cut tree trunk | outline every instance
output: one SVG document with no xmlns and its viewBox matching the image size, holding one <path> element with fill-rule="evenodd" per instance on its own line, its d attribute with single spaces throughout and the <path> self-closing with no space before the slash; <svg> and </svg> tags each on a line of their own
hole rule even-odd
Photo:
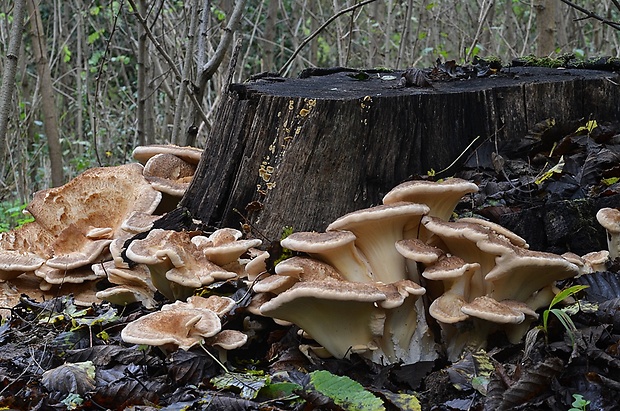
<svg viewBox="0 0 620 411">
<path fill-rule="evenodd" d="M 567 70 L 521 67 L 506 69 L 497 77 L 433 83 L 431 87 L 396 87 L 401 73 L 381 73 L 396 76 L 394 80 L 381 79 L 376 72 L 366 81 L 353 80 L 346 72 L 297 79 L 265 78 L 244 84 L 232 85 L 218 113 L 194 180 L 181 203 L 196 218 L 215 226 L 239 227 L 241 223 L 249 225 L 271 240 L 279 239 L 284 226 L 291 226 L 295 231 L 322 230 L 336 218 L 352 211 L 380 203 L 384 193 L 411 176 L 450 168 L 441 175 L 451 175 L 471 142 L 476 141 L 476 156 L 489 156 L 512 139 L 521 137 L 536 123 L 551 118 L 561 122 L 590 117 L 602 122 L 619 120 L 620 89 L 618 76 L 609 72 L 589 70 Z"/>
</svg>

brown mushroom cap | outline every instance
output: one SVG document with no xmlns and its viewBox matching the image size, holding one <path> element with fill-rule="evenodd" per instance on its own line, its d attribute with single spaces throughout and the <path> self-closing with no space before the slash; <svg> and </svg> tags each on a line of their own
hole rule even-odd
<svg viewBox="0 0 620 411">
<path fill-rule="evenodd" d="M 172 344 L 186 350 L 200 342 L 203 337 L 211 337 L 217 334 L 221 329 L 220 318 L 213 312 L 205 309 L 185 308 L 179 308 L 159 311 L 141 317 L 126 325 L 121 334 L 122 339 L 128 343 L 158 346 Z"/>
<path fill-rule="evenodd" d="M 525 248 L 529 248 L 527 241 L 513 232 L 500 225 L 487 220 L 471 217 L 464 217 L 457 220 L 460 223 L 474 223 L 486 227 L 490 229 L 496 233 L 501 235 L 507 238 L 510 242 L 516 246 Z"/>
<path fill-rule="evenodd" d="M 108 227 L 117 230 L 132 211 L 153 212 L 161 199 L 161 194 L 152 188 L 142 174 L 143 167 L 136 163 L 112 167 L 92 168 L 81 174 L 63 186 L 37 192 L 27 209 L 39 224 L 53 235 L 58 237 L 69 225 L 74 224 L 85 234 L 93 227 L 103 228 Z"/>
<path fill-rule="evenodd" d="M 68 283 L 77 284 L 100 279 L 105 277 L 105 274 L 102 275 L 94 272 L 90 266 L 82 266 L 75 269 L 68 270 L 53 268 L 44 263 L 43 265 L 34 271 L 35 275 L 41 278 L 46 282 L 50 284 L 63 284 Z"/>
<path fill-rule="evenodd" d="M 402 240 L 405 226 L 411 227 L 419 223 L 420 218 L 430 210 L 426 205 L 401 202 L 378 206 L 353 212 L 339 218 L 327 227 L 327 231 L 346 230 L 353 232 L 357 238 L 355 243 L 369 264 L 374 281 L 380 281 L 386 283 L 392 283 L 407 278 L 405 267 L 405 258 L 399 254 L 394 245 L 397 241 Z"/>
<path fill-rule="evenodd" d="M 195 147 L 170 145 L 149 145 L 147 146 L 140 146 L 135 148 L 132 154 L 133 158 L 140 163 L 145 164 L 152 157 L 158 154 L 171 154 L 180 158 L 191 164 L 197 165 L 199 163 L 203 150 Z"/>
<path fill-rule="evenodd" d="M 454 208 L 465 194 L 477 192 L 479 187 L 471 182 L 457 178 L 448 178 L 437 182 L 422 180 L 415 180 L 402 183 L 395 187 L 383 197 L 383 204 L 391 204 L 402 201 L 425 204 L 429 207 L 428 215 L 436 217 L 446 221 L 449 220 Z"/>
<path fill-rule="evenodd" d="M 30 272 L 40 267 L 52 254 L 52 250 L 51 245 L 54 240 L 53 236 L 39 224 L 35 222 L 31 222 L 26 224 L 18 229 L 0 233 L 0 280 L 6 280 L 18 277 L 25 272 Z"/>
<path fill-rule="evenodd" d="M 283 247 L 295 251 L 303 252 L 332 266 L 345 278 L 349 281 L 360 282 L 368 282 L 372 280 L 367 262 L 355 245 L 356 235 L 349 231 L 331 231 L 323 233 L 313 232 L 299 232 L 293 233 L 280 242 Z"/>
<path fill-rule="evenodd" d="M 518 324 L 524 321 L 525 317 L 523 312 L 505 304 L 503 304 L 492 298 L 487 296 L 481 296 L 466 304 L 464 304 L 461 310 L 464 314 L 481 319 L 500 324 Z"/>
<path fill-rule="evenodd" d="M 437 247 L 427 244 L 419 239 L 407 239 L 396 242 L 395 246 L 398 252 L 406 258 L 426 265 L 432 264 L 439 260 L 445 253 L 444 251 Z"/>
<path fill-rule="evenodd" d="M 225 330 L 221 330 L 218 334 L 205 340 L 205 343 L 208 345 L 220 347 L 225 350 L 232 350 L 240 347 L 244 345 L 247 341 L 249 337 L 244 333 L 236 330 L 226 329 Z"/>
<path fill-rule="evenodd" d="M 173 154 L 161 153 L 149 158 L 144 167 L 144 176 L 149 183 L 157 190 L 170 195 L 178 197 L 182 197 L 189 186 L 196 170 L 196 165 L 192 164 Z"/>
<path fill-rule="evenodd" d="M 335 268 L 328 264 L 321 261 L 306 257 L 295 256 L 282 261 L 275 266 L 275 273 L 279 275 L 294 277 L 297 281 L 348 281 L 345 277 L 340 274 Z"/>
</svg>

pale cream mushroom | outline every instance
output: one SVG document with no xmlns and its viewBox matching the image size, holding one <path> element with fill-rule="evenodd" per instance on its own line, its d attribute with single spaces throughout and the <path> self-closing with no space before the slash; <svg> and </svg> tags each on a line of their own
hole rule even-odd
<svg viewBox="0 0 620 411">
<path fill-rule="evenodd" d="M 606 230 L 609 255 L 611 260 L 613 260 L 620 256 L 620 209 L 610 208 L 602 208 L 597 212 L 596 217 L 601 226 Z"/>
<path fill-rule="evenodd" d="M 343 358 L 349 355 L 353 349 L 359 352 L 370 352 L 376 350 L 385 330 L 387 311 L 401 306 L 410 294 L 415 299 L 425 290 L 409 280 L 404 280 L 397 285 L 369 283 L 310 281 L 297 283 L 288 290 L 280 294 L 261 306 L 260 311 L 264 315 L 290 321 L 299 326 L 337 358 Z M 390 334 L 398 335 L 398 330 L 391 330 Z M 400 325 L 408 327 L 412 324 Z"/>
<path fill-rule="evenodd" d="M 368 263 L 355 245 L 356 235 L 349 231 L 331 231 L 323 233 L 313 232 L 299 232 L 293 233 L 279 242 L 283 247 L 294 251 L 303 252 L 334 267 L 341 275 L 349 281 L 358 282 L 370 282 L 372 280 Z"/>
<path fill-rule="evenodd" d="M 373 281 L 380 281 L 386 283 L 391 283 L 408 278 L 405 266 L 405 258 L 399 254 L 395 247 L 396 242 L 403 239 L 403 232 L 406 226 L 410 227 L 419 223 L 420 218 L 430 210 L 426 205 L 402 202 L 378 206 L 353 212 L 339 218 L 327 227 L 327 231 L 346 230 L 353 232 L 356 237 L 355 243 L 370 266 Z"/>
</svg>

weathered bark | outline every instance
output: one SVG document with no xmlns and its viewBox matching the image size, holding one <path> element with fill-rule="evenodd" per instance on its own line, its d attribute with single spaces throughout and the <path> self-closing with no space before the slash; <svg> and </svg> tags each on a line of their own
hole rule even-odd
<svg viewBox="0 0 620 411">
<path fill-rule="evenodd" d="M 43 28 L 39 7 L 39 0 L 27 0 L 26 4 L 30 15 L 30 19 L 32 35 L 32 47 L 39 77 L 39 84 L 41 100 L 41 108 L 43 115 L 43 125 L 47 141 L 49 153 L 51 173 L 51 186 L 61 186 L 64 182 L 64 176 L 60 143 L 56 105 L 49 63 L 47 55 L 46 39 Z"/>
<path fill-rule="evenodd" d="M 537 40 L 537 52 L 539 56 L 547 56 L 554 52 L 556 47 L 556 0 L 537 0 L 533 6 L 536 10 Z"/>
<path fill-rule="evenodd" d="M 25 8 L 25 0 L 18 0 L 14 2 L 13 15 L 13 23 L 10 31 L 9 42 L 7 49 L 6 58 L 0 91 L 0 161 L 4 162 L 7 141 L 6 137 L 7 133 L 9 116 L 15 87 L 15 80 L 17 69 L 19 51 L 22 37 Z M 1 169 L 0 174 L 5 172 Z"/>
<path fill-rule="evenodd" d="M 560 70 L 537 68 L 512 68 L 499 78 L 435 83 L 432 88 L 395 88 L 394 81 L 383 81 L 375 76 L 367 81 L 354 81 L 343 73 L 303 79 L 266 79 L 244 85 L 234 85 L 220 108 L 195 178 L 182 203 L 197 218 L 208 224 L 235 227 L 247 221 L 270 239 L 278 239 L 284 226 L 292 226 L 296 230 L 324 230 L 331 221 L 345 213 L 379 203 L 385 193 L 397 184 L 416 174 L 424 174 L 432 169 L 439 171 L 451 164 L 478 135 L 483 145 L 476 151 L 479 156 L 487 155 L 513 138 L 518 138 L 539 121 L 549 118 L 562 122 L 592 116 L 600 121 L 620 119 L 620 114 L 616 109 L 620 100 L 620 90 L 605 77 L 619 77 L 612 73 L 583 70 Z"/>
</svg>

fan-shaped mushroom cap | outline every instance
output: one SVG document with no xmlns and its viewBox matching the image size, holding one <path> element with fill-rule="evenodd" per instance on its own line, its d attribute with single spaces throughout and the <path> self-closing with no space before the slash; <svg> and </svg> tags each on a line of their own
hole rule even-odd
<svg viewBox="0 0 620 411">
<path fill-rule="evenodd" d="M 128 343 L 161 346 L 171 344 L 185 350 L 197 344 L 204 338 L 216 335 L 221 329 L 220 318 L 213 312 L 205 309 L 185 308 L 178 308 L 159 311 L 141 317 L 126 325 L 121 334 L 122 339 Z"/>
<path fill-rule="evenodd" d="M 358 282 L 367 282 L 372 281 L 368 264 L 355 245 L 356 235 L 349 231 L 330 231 L 325 233 L 313 232 L 299 232 L 293 233 L 280 242 L 283 247 L 292 250 L 306 253 L 313 257 L 331 265 L 345 278 L 349 281 Z"/>
<path fill-rule="evenodd" d="M 505 237 L 513 244 L 518 247 L 529 248 L 527 241 L 513 232 L 500 225 L 487 220 L 471 217 L 466 217 L 464 218 L 459 218 L 457 221 L 460 223 L 474 223 L 488 228 L 492 230 L 492 231 Z"/>
<path fill-rule="evenodd" d="M 444 251 L 437 247 L 425 243 L 419 239 L 406 239 L 396 242 L 395 246 L 398 252 L 406 258 L 413 261 L 428 265 L 432 264 L 439 260 L 445 253 Z"/>
<path fill-rule="evenodd" d="M 171 154 L 182 159 L 191 164 L 197 165 L 199 163 L 203 150 L 194 147 L 170 145 L 149 145 L 147 146 L 139 146 L 135 148 L 132 154 L 133 158 L 140 163 L 145 164 L 152 157 L 158 154 Z"/>
<path fill-rule="evenodd" d="M 369 264 L 374 281 L 380 281 L 386 283 L 392 283 L 406 278 L 405 261 L 404 257 L 398 253 L 395 247 L 396 242 L 403 239 L 403 234 L 406 225 L 411 228 L 419 223 L 422 216 L 427 213 L 429 209 L 426 205 L 401 202 L 378 206 L 353 212 L 339 218 L 327 227 L 327 231 L 346 230 L 353 232 L 356 237 L 356 244 Z"/>
<path fill-rule="evenodd" d="M 610 258 L 613 260 L 619 256 L 620 256 L 620 210 L 612 208 L 602 208 L 597 212 L 596 217 L 598 221 L 605 229 L 607 233 L 608 250 L 610 254 Z"/>
<path fill-rule="evenodd" d="M 18 229 L 0 233 L 0 281 L 15 278 L 26 272 L 31 272 L 38 268 L 51 256 L 52 252 L 51 244 L 54 240 L 53 236 L 36 222 L 32 222 L 26 224 Z"/>
<path fill-rule="evenodd" d="M 146 288 L 135 285 L 125 284 L 111 287 L 97 292 L 96 297 L 102 300 L 119 305 L 125 305 L 137 302 L 141 303 L 145 308 L 150 309 L 154 308 L 157 304 L 154 298 L 152 291 Z"/>
<path fill-rule="evenodd" d="M 409 280 L 403 280 L 401 289 L 393 284 L 382 285 L 373 283 L 337 282 L 313 281 L 296 283 L 293 287 L 262 305 L 260 311 L 264 315 L 293 322 L 307 332 L 320 344 L 336 357 L 343 358 L 349 353 L 351 347 L 376 346 L 376 342 L 383 334 L 387 307 L 393 308 L 403 303 L 406 297 L 402 293 L 409 295 L 420 295 L 425 290 Z"/>
<path fill-rule="evenodd" d="M 434 264 L 428 267 L 423 271 L 422 276 L 431 280 L 444 282 L 444 293 L 433 301 L 429 307 L 429 314 L 441 323 L 450 324 L 463 321 L 469 317 L 459 309 L 470 299 L 470 283 L 472 276 L 481 266 L 477 263 L 467 263 L 458 256 L 445 256 Z"/>
<path fill-rule="evenodd" d="M 27 209 L 39 224 L 55 236 L 59 236 L 65 228 L 72 224 L 83 229 L 84 235 L 94 227 L 102 228 L 107 227 L 117 230 L 132 211 L 140 211 L 151 214 L 155 209 L 161 198 L 161 194 L 152 188 L 142 174 L 143 166 L 134 163 L 113 167 L 92 168 L 81 174 L 63 186 L 37 192 Z"/>
<path fill-rule="evenodd" d="M 152 188 L 143 177 L 141 165 L 134 163 L 121 166 L 89 169 L 63 186 L 37 192 L 27 208 L 37 223 L 55 237 L 52 258 L 48 261 L 49 265 L 58 268 L 71 269 L 94 262 L 114 236 L 120 236 L 123 232 L 121 225 L 133 210 L 152 214 L 161 199 L 161 194 Z"/>
<path fill-rule="evenodd" d="M 187 232 L 178 232 L 169 230 L 155 229 L 150 231 L 145 239 L 133 241 L 126 251 L 126 257 L 135 262 L 145 264 L 149 267 L 153 283 L 162 294 L 172 300 L 185 298 L 192 294 L 195 289 L 212 283 L 216 280 L 223 280 L 236 277 L 235 273 L 227 271 L 210 261 L 195 245 L 191 240 L 191 234 Z"/>
<path fill-rule="evenodd" d="M 451 214 L 458 203 L 465 194 L 477 192 L 479 187 L 471 182 L 457 178 L 449 178 L 436 182 L 425 180 L 415 180 L 402 183 L 395 187 L 383 197 L 383 204 L 391 204 L 402 201 L 425 204 L 430 208 L 428 215 L 439 218 L 446 221 L 450 219 Z"/>
<path fill-rule="evenodd" d="M 501 324 L 520 324 L 525 318 L 523 311 L 516 309 L 509 305 L 503 304 L 492 298 L 487 296 L 481 296 L 466 304 L 464 304 L 461 310 L 464 314 L 481 319 Z"/>
<path fill-rule="evenodd" d="M 251 248 L 260 246 L 263 242 L 259 239 L 248 239 L 246 240 L 238 240 L 231 242 L 221 243 L 223 244 L 200 247 L 205 256 L 214 263 L 222 267 L 232 263 L 237 263 L 240 257 L 244 254 Z"/>
<path fill-rule="evenodd" d="M 226 329 L 221 331 L 213 337 L 206 339 L 205 344 L 213 346 L 220 347 L 225 350 L 232 350 L 238 348 L 242 346 L 247 342 L 248 338 L 246 334 L 236 330 Z"/>
<path fill-rule="evenodd" d="M 157 190 L 176 197 L 182 197 L 189 186 L 196 170 L 196 164 L 191 164 L 175 155 L 171 154 L 161 153 L 149 158 L 144 167 L 144 176 L 149 183 Z"/>
<path fill-rule="evenodd" d="M 534 251 L 515 246 L 510 243 L 502 243 L 491 235 L 488 240 L 479 243 L 480 247 L 488 252 L 497 253 L 496 266 L 484 276 L 489 285 L 489 295 L 499 301 L 510 300 L 525 301 L 537 291 L 557 281 L 573 277 L 579 274 L 579 268 L 574 264 L 556 254 Z"/>
<path fill-rule="evenodd" d="M 249 281 L 254 281 L 257 277 L 263 273 L 267 272 L 267 267 L 266 263 L 270 255 L 267 251 L 264 251 L 252 249 L 248 251 L 253 251 L 254 256 L 250 261 L 246 263 L 244 267 L 247 277 Z"/>
<path fill-rule="evenodd" d="M 495 265 L 495 260 L 496 254 L 481 250 L 478 246 L 477 243 L 486 239 L 492 231 L 489 228 L 473 223 L 447 222 L 435 217 L 426 216 L 422 218 L 422 223 L 428 230 L 441 239 L 450 254 L 458 256 L 468 263 L 478 263 L 481 267 L 472 276 L 470 287 L 470 295 L 474 298 L 478 296 L 485 295 L 487 291 L 484 277 Z"/>
<path fill-rule="evenodd" d="M 213 295 L 206 298 L 201 296 L 191 296 L 187 298 L 186 302 L 178 301 L 162 306 L 162 310 L 175 309 L 182 308 L 180 309 L 188 308 L 205 309 L 214 312 L 220 317 L 222 317 L 233 309 L 235 305 L 235 301 L 228 297 Z"/>
<path fill-rule="evenodd" d="M 52 268 L 68 270 L 75 269 L 84 266 L 89 265 L 98 259 L 108 247 L 112 240 L 108 239 L 89 239 L 83 232 L 84 230 L 75 224 L 69 224 L 58 236 L 53 245 L 53 257 L 46 261 L 46 265 Z"/>
<path fill-rule="evenodd" d="M 348 281 L 345 277 L 338 272 L 335 268 L 328 264 L 321 261 L 306 257 L 295 256 L 282 261 L 275 266 L 275 273 L 279 275 L 294 277 L 298 281 L 318 281 L 322 280 L 327 281 Z"/>
<path fill-rule="evenodd" d="M 586 254 L 581 257 L 584 261 L 585 266 L 592 272 L 601 272 L 607 270 L 607 264 L 610 260 L 610 255 L 609 251 L 605 250 L 591 252 Z"/>
<path fill-rule="evenodd" d="M 70 283 L 77 284 L 100 279 L 105 277 L 105 273 L 103 275 L 93 272 L 90 266 L 82 266 L 72 270 L 59 269 L 51 267 L 46 264 L 44 264 L 34 271 L 37 276 L 43 279 L 50 284 L 59 284 Z"/>
</svg>

